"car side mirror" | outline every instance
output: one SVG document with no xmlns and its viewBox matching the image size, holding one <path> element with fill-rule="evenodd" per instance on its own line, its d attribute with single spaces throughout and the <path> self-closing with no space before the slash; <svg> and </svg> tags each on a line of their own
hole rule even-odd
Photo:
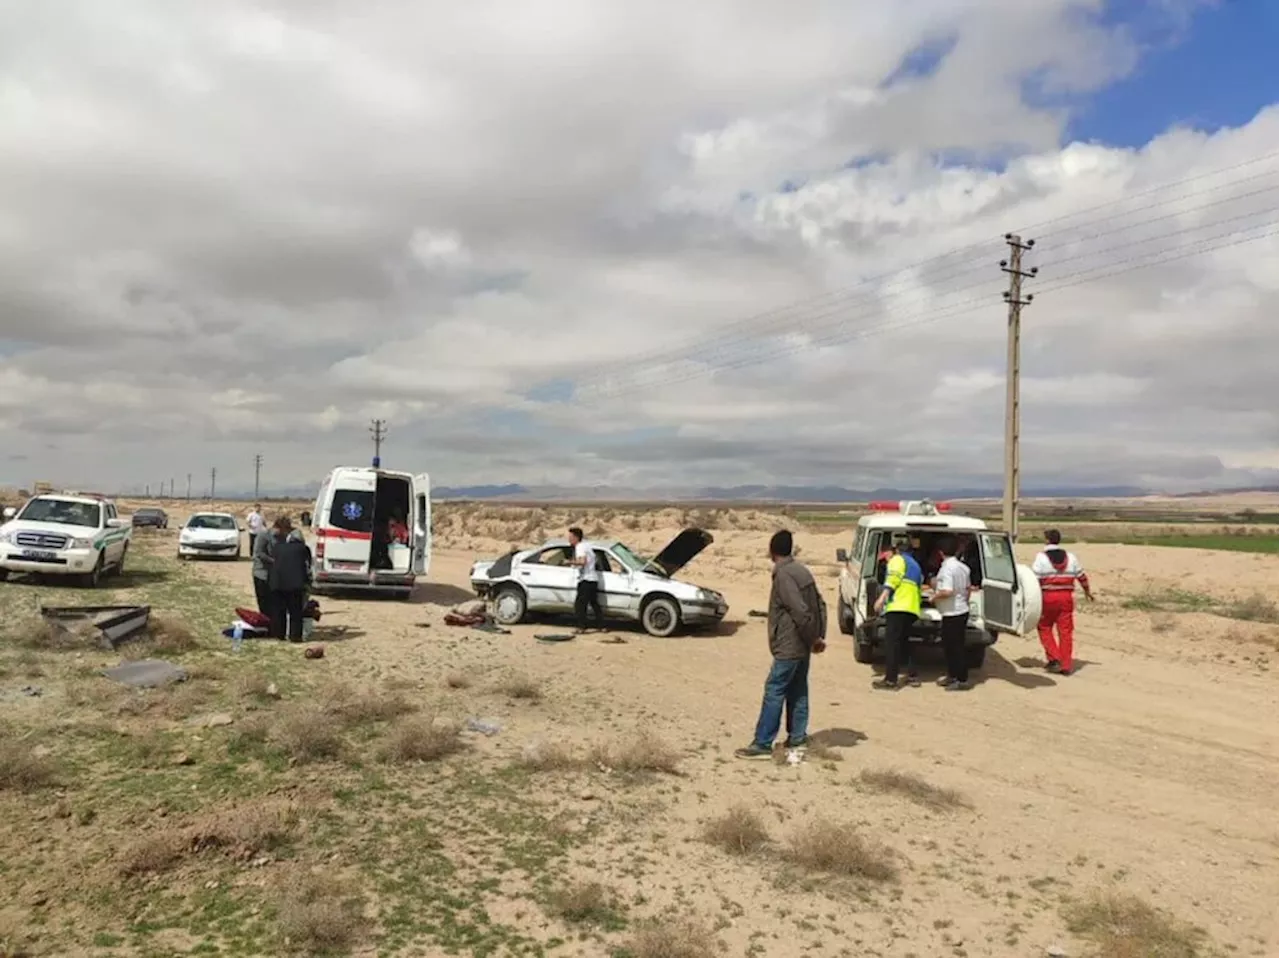
<svg viewBox="0 0 1280 958">
<path fill-rule="evenodd" d="M 847 564 L 849 560 L 849 556 L 847 550 L 840 548 L 836 550 L 836 562 L 843 564 Z"/>
<path fill-rule="evenodd" d="M 110 528 L 114 529 L 123 527 L 124 523 L 122 519 L 115 517 L 106 519 L 106 528 Z"/>
<path fill-rule="evenodd" d="M 6 520 L 13 519 L 17 513 L 16 507 L 6 507 L 3 511 L 3 516 Z"/>
</svg>

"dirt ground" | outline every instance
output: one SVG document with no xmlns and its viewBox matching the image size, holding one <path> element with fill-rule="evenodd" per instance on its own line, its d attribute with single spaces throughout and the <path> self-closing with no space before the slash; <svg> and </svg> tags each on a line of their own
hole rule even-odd
<svg viewBox="0 0 1280 958">
<path fill-rule="evenodd" d="M 0 906 L 0 954 L 156 954 L 559 955 L 601 958 L 1037 956 L 1198 958 L 1277 955 L 1277 645 L 1275 556 L 1178 548 L 1078 546 L 1100 601 L 1078 611 L 1078 672 L 1069 678 L 1046 675 L 1036 637 L 1001 638 L 971 693 L 947 694 L 930 684 L 941 658 L 924 658 L 924 686 L 888 695 L 871 691 L 872 668 L 854 663 L 849 640 L 837 634 L 812 668 L 812 730 L 817 745 L 802 764 L 740 762 L 732 751 L 750 740 L 769 659 L 763 620 L 748 614 L 767 605 L 767 535 L 790 519 L 751 509 L 700 515 L 691 509 L 597 510 L 583 520 L 553 508 L 439 507 L 432 571 L 409 602 L 323 598 L 325 659 L 308 663 L 288 644 L 250 643 L 236 656 L 218 634 L 237 598 L 251 603 L 249 563 L 175 563 L 175 529 L 138 535 L 139 561 L 112 595 L 188 619 L 197 634 L 187 643 L 135 654 L 174 654 L 194 678 L 172 693 L 122 698 L 94 683 L 108 656 L 0 648 L 0 730 L 69 765 L 60 790 L 5 791 L 5 765 L 23 753 L 0 750 L 0 871 L 12 894 Z M 468 565 L 517 544 L 560 534 L 570 519 L 652 553 L 686 521 L 714 519 L 716 541 L 680 577 L 724 592 L 731 612 L 716 633 L 659 640 L 625 627 L 552 645 L 534 639 L 548 624 L 520 625 L 504 636 L 444 624 L 445 613 L 470 595 Z M 306 739 L 288 759 L 255 744 L 257 722 L 288 731 L 290 718 L 351 717 L 351 704 L 317 704 L 335 681 L 448 720 L 494 720 L 497 735 L 464 734 L 463 752 L 412 753 L 397 766 L 378 756 L 403 720 L 389 707 L 349 733 L 355 757 Z M 285 851 L 234 857 L 226 847 L 249 847 L 252 829 L 210 823 L 248 796 L 267 804 L 288 799 L 303 817 Z M 852 533 L 798 532 L 797 543 L 834 607 L 838 572 L 833 558 Z M 748 854 L 732 854 L 706 839 L 708 826 L 733 808 L 755 811 L 764 832 Z M 301 874 L 353 893 L 337 905 L 278 904 Z M 173 826 L 186 846 L 148 866 L 132 840 Z M 628 775 L 622 745 L 640 735 L 671 746 Z M 0 585 L 9 606 L 49 600 L 51 586 Z M 361 936 L 325 917 L 349 906 L 365 915 Z M 797 852 L 808 827 L 820 847 Z M 44 687 L 39 698 L 18 694 L 31 681 Z M 225 708 L 227 727 L 206 727 Z"/>
<path fill-rule="evenodd" d="M 731 916 L 721 935 L 734 955 L 762 942 L 769 957 L 834 954 L 849 944 L 892 955 L 1033 955 L 1065 940 L 1058 904 L 1102 888 L 1129 891 L 1206 930 L 1212 943 L 1248 956 L 1277 954 L 1277 700 L 1275 623 L 1238 622 L 1210 613 L 1144 608 L 1192 589 L 1228 603 L 1256 593 L 1274 597 L 1277 561 L 1271 556 L 1123 546 L 1096 546 L 1081 553 L 1100 600 L 1078 616 L 1079 673 L 1068 678 L 1046 675 L 1035 636 L 1000 640 L 972 694 L 950 696 L 928 685 L 887 697 L 870 690 L 871 670 L 854 662 L 848 641 L 839 636 L 812 668 L 813 728 L 842 760 L 791 766 L 738 763 L 731 751 L 749 740 L 769 659 L 763 621 L 746 613 L 765 607 L 769 582 L 764 530 L 725 531 L 682 577 L 724 591 L 732 609 L 719 635 L 660 640 L 619 629 L 626 644 L 607 644 L 593 637 L 551 646 L 534 641 L 534 624 L 497 637 L 443 625 L 443 612 L 468 595 L 468 564 L 507 545 L 495 538 L 447 532 L 438 543 L 429 578 L 412 603 L 328 600 L 326 611 L 364 632 L 358 640 L 330 648 L 337 668 L 433 685 L 447 672 L 515 668 L 550 686 L 561 705 L 553 723 L 516 707 L 490 715 L 504 726 L 490 747 L 513 754 L 539 740 L 580 741 L 636 728 L 654 729 L 689 754 L 679 787 L 662 796 L 638 829 L 641 844 L 594 852 L 578 866 L 616 886 L 703 914 Z M 902 861 L 901 892 L 888 902 L 805 900 L 777 890 L 781 867 L 764 860 L 741 865 L 694 841 L 705 818 L 737 801 L 767 810 L 779 834 L 818 813 L 852 821 L 890 846 Z M 863 769 L 898 769 L 962 794 L 972 807 L 940 812 L 857 786 Z M 812 563 L 833 607 L 836 591 L 835 549 L 849 537 L 800 535 L 800 559 Z M 628 889 L 628 861 L 637 854 L 658 860 L 660 877 Z M 662 545 L 674 527 L 615 531 L 643 549 Z M 207 565 L 204 574 L 248 587 L 244 566 Z"/>
</svg>

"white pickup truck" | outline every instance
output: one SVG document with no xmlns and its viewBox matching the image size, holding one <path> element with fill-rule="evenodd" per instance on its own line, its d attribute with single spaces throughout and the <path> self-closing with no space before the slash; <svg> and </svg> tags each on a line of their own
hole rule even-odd
<svg viewBox="0 0 1280 958">
<path fill-rule="evenodd" d="M 115 504 L 109 500 L 94 497 L 68 494 L 45 494 L 29 499 L 20 510 L 4 509 L 4 523 L 0 527 L 0 582 L 12 574 L 75 575 L 91 587 L 98 585 L 105 574 L 122 572 L 132 533 L 131 525 L 118 516 Z"/>
</svg>

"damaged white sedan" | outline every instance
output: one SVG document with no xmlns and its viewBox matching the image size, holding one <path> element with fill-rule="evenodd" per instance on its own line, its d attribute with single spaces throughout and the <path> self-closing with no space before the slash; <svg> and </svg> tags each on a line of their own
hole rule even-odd
<svg viewBox="0 0 1280 958">
<path fill-rule="evenodd" d="M 667 638 L 682 629 L 704 628 L 718 624 L 729 610 L 723 594 L 671 578 L 714 541 L 707 531 L 686 528 L 653 559 L 642 558 L 618 540 L 587 540 L 585 545 L 594 550 L 601 577 L 599 594 L 602 611 L 607 619 L 637 622 L 651 635 Z M 470 578 L 476 593 L 490 602 L 497 624 L 515 625 L 531 614 L 573 612 L 579 572 L 572 564 L 573 548 L 567 540 L 554 540 L 532 548 L 510 552 L 497 560 L 474 562 Z"/>
</svg>

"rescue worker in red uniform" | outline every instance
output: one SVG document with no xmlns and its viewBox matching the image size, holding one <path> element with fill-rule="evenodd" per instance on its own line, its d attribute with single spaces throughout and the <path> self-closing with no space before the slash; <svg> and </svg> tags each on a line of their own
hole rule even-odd
<svg viewBox="0 0 1280 958">
<path fill-rule="evenodd" d="M 1038 578 L 1042 594 L 1042 612 L 1038 627 L 1039 638 L 1046 654 L 1046 671 L 1069 676 L 1073 670 L 1074 592 L 1077 582 L 1090 602 L 1094 599 L 1088 578 L 1075 555 L 1061 548 L 1061 536 L 1058 530 L 1047 530 L 1045 534 L 1046 548 L 1035 557 L 1032 569 Z"/>
</svg>

